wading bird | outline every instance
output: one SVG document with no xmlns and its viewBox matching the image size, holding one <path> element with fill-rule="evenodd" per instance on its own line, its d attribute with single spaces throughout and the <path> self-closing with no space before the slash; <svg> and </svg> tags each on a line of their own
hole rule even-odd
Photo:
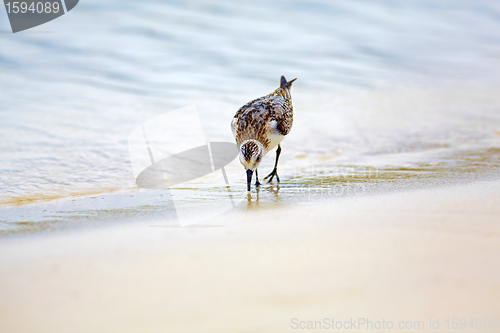
<svg viewBox="0 0 500 333">
<path fill-rule="evenodd" d="M 253 173 L 254 170 L 256 174 L 256 179 L 255 186 L 260 186 L 257 169 L 264 156 L 277 145 L 275 165 L 273 171 L 263 179 L 269 178 L 270 183 L 276 175 L 277 182 L 281 182 L 280 181 L 277 171 L 278 162 L 281 151 L 280 143 L 286 135 L 290 132 L 293 122 L 293 109 L 291 96 L 290 92 L 292 84 L 296 79 L 288 81 L 282 75 L 280 83 L 280 87 L 270 94 L 254 100 L 246 104 L 239 109 L 232 120 L 231 127 L 234 136 L 239 150 L 239 158 L 246 171 L 247 177 L 247 191 L 250 191 L 250 187 Z"/>
</svg>

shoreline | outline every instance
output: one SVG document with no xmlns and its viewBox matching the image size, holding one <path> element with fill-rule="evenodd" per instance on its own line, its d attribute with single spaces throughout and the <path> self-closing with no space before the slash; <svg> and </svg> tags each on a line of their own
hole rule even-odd
<svg viewBox="0 0 500 333">
<path fill-rule="evenodd" d="M 288 168 L 286 163 L 283 168 L 284 180 L 280 185 L 264 183 L 258 192 L 252 187 L 251 202 L 247 202 L 246 192 L 242 190 L 244 186 L 234 171 L 229 174 L 230 178 L 237 181 L 229 189 L 239 204 L 235 207 L 235 211 L 243 211 L 254 208 L 275 208 L 281 206 L 293 206 L 299 203 L 341 199 L 347 197 L 360 197 L 412 190 L 426 190 L 452 185 L 464 185 L 480 181 L 493 181 L 500 178 L 500 162 L 498 158 L 499 148 L 483 148 L 481 149 L 437 152 L 425 151 L 420 153 L 364 156 L 350 161 L 346 164 L 317 165 L 296 169 Z M 82 230 L 104 226 L 162 219 L 169 220 L 171 224 L 176 224 L 177 214 L 173 198 L 186 202 L 186 207 L 196 207 L 197 203 L 209 200 L 222 200 L 227 188 L 213 183 L 213 179 L 185 183 L 171 190 L 152 190 L 135 188 L 103 193 L 93 192 L 89 195 L 76 197 L 70 196 L 55 200 L 21 205 L 4 206 L 0 208 L 0 239 L 18 236 Z"/>
</svg>

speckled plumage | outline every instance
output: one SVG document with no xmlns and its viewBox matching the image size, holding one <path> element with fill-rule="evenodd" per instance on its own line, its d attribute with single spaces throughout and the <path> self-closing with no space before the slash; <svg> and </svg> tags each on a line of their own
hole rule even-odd
<svg viewBox="0 0 500 333">
<path fill-rule="evenodd" d="M 274 148 L 277 144 L 273 144 L 271 136 L 285 136 L 290 132 L 293 122 L 293 109 L 291 96 L 289 87 L 280 87 L 270 94 L 254 100 L 246 104 L 239 109 L 233 119 L 231 126 L 238 148 L 246 140 L 253 139 L 259 141 L 267 152 Z M 294 80 L 286 83 L 291 84 Z"/>
</svg>

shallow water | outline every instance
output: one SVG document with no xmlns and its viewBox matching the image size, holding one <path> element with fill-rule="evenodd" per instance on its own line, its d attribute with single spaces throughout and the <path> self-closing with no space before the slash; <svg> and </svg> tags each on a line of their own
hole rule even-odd
<svg viewBox="0 0 500 333">
<path fill-rule="evenodd" d="M 281 187 L 265 185 L 259 193 L 259 206 L 254 202 L 246 208 L 306 201 L 312 198 L 370 193 L 395 183 L 396 187 L 495 177 L 498 169 L 500 138 L 500 7 L 496 1 L 373 1 L 313 2 L 288 1 L 243 3 L 214 1 L 162 3 L 157 1 L 87 1 L 60 19 L 22 33 L 10 34 L 5 12 L 0 9 L 0 231 L 52 229 L 67 225 L 89 224 L 93 220 L 143 220 L 153 216 L 173 217 L 168 193 L 137 189 L 132 175 L 127 142 L 129 133 L 143 122 L 177 108 L 196 104 L 207 140 L 232 141 L 229 124 L 236 110 L 247 101 L 275 90 L 281 74 L 297 79 L 292 92 L 295 111 L 294 129 L 284 142 L 280 166 Z M 215 187 L 204 177 L 173 191 L 192 204 L 226 192 L 225 186 Z M 246 203 L 243 171 L 237 160 L 226 167 L 233 194 Z M 261 176 L 270 171 L 274 157 L 274 152 L 263 161 Z M 106 202 L 96 208 L 93 199 Z"/>
</svg>

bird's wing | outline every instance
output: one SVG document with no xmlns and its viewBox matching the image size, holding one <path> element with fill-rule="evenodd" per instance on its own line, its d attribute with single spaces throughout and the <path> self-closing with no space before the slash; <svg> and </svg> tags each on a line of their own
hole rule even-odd
<svg viewBox="0 0 500 333">
<path fill-rule="evenodd" d="M 267 127 L 269 122 L 274 119 L 274 113 L 272 103 L 270 100 L 265 97 L 260 98 L 248 103 L 239 109 L 232 121 L 232 127 L 238 146 L 245 140 L 250 139 L 255 139 L 260 141 L 265 145 L 266 140 Z"/>
<path fill-rule="evenodd" d="M 235 116 L 231 122 L 231 128 L 233 135 L 233 137 L 236 137 L 237 131 L 237 119 Z"/>
<path fill-rule="evenodd" d="M 272 109 L 273 117 L 276 121 L 276 128 L 277 134 L 286 135 L 290 132 L 293 121 L 293 110 L 291 107 L 290 103 L 288 103 L 280 96 L 275 96 L 272 100 Z"/>
</svg>

